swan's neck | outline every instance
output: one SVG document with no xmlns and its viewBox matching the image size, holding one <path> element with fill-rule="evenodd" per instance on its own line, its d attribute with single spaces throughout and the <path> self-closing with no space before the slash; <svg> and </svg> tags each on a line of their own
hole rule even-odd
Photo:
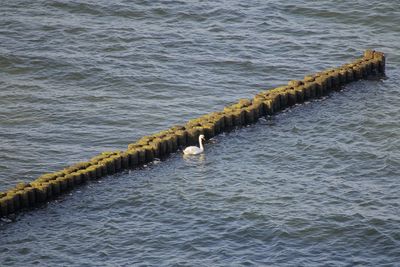
<svg viewBox="0 0 400 267">
<path fill-rule="evenodd" d="M 201 150 L 204 150 L 203 143 L 201 138 L 199 138 L 199 145 Z"/>
</svg>

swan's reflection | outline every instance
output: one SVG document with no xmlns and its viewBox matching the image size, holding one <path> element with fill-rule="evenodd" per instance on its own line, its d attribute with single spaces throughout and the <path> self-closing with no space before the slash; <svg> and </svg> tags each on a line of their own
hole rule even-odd
<svg viewBox="0 0 400 267">
<path fill-rule="evenodd" d="M 205 155 L 203 152 L 202 154 L 196 155 L 191 155 L 183 154 L 183 159 L 184 159 L 186 163 L 188 163 L 192 165 L 199 165 L 200 163 L 203 164 L 205 163 Z"/>
</svg>

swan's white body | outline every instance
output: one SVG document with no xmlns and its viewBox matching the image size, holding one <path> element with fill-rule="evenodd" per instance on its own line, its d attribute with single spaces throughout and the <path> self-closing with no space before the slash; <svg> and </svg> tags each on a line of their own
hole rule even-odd
<svg viewBox="0 0 400 267">
<path fill-rule="evenodd" d="M 204 152 L 204 149 L 202 141 L 205 140 L 204 135 L 200 135 L 199 138 L 199 146 L 201 147 L 194 146 L 190 146 L 184 149 L 183 152 L 186 155 L 195 155 L 200 154 Z"/>
</svg>

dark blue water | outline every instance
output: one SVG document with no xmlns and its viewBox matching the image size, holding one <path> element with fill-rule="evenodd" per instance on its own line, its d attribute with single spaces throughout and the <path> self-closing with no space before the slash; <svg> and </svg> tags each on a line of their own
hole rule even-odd
<svg viewBox="0 0 400 267">
<path fill-rule="evenodd" d="M 0 190 L 5 190 L 20 181 L 31 181 L 41 174 L 57 170 L 106 150 L 123 149 L 138 138 L 209 112 L 218 110 L 240 98 L 251 97 L 258 92 L 323 69 L 340 65 L 360 56 L 365 48 L 375 48 L 387 53 L 387 80 L 354 83 L 322 100 L 299 106 L 249 127 L 219 136 L 206 145 L 206 153 L 198 158 L 183 158 L 180 153 L 142 169 L 109 177 L 83 187 L 41 208 L 18 215 L 14 222 L 0 221 L 0 266 L 399 266 L 400 258 L 400 152 L 400 94 L 398 85 L 400 81 L 400 3 L 393 1 L 318 1 L 294 1 L 289 4 L 278 1 L 222 1 L 206 2 L 184 1 L 35 1 L 12 1 L 0 3 Z"/>
</svg>

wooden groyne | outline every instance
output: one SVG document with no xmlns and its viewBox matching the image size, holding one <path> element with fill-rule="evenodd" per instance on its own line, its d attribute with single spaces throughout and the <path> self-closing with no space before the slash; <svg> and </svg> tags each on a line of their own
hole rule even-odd
<svg viewBox="0 0 400 267">
<path fill-rule="evenodd" d="M 174 126 L 164 131 L 143 137 L 134 143 L 128 145 L 128 149 L 124 151 L 103 152 L 86 162 L 80 162 L 59 171 L 42 175 L 32 182 L 18 184 L 13 188 L 5 192 L 0 192 L 0 217 L 4 217 L 17 212 L 35 207 L 53 199 L 85 183 L 128 169 L 134 169 L 152 161 L 156 158 L 163 158 L 186 146 L 196 144 L 200 134 L 204 134 L 208 139 L 227 131 L 254 123 L 261 117 L 274 114 L 293 105 L 325 96 L 334 91 L 340 90 L 343 86 L 352 82 L 371 77 L 385 76 L 385 56 L 382 52 L 367 50 L 362 57 L 336 68 L 329 69 L 312 75 L 305 76 L 303 80 L 297 80 L 289 81 L 287 85 L 260 92 L 251 99 L 242 99 L 218 112 L 213 112 L 192 120 L 181 126 Z"/>
</svg>

